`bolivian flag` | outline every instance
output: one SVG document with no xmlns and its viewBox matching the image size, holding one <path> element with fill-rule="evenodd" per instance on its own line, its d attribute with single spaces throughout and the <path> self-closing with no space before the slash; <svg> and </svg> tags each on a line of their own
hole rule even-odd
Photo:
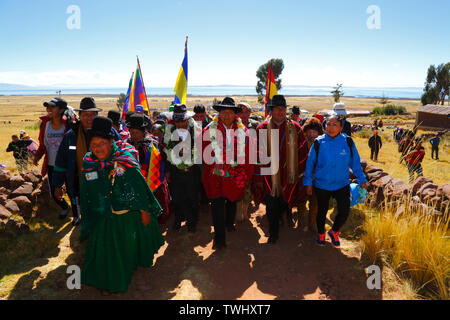
<svg viewBox="0 0 450 320">
<path fill-rule="evenodd" d="M 268 109 L 267 107 L 271 102 L 273 96 L 278 94 L 277 91 L 277 87 L 275 82 L 273 73 L 272 68 L 272 62 L 269 67 L 266 86 L 266 94 L 265 101 L 266 105 L 265 112 L 265 117 L 267 117 L 268 113 Z"/>
<path fill-rule="evenodd" d="M 187 49 L 187 45 L 188 37 L 186 37 L 185 49 L 185 53 L 181 68 L 179 72 L 174 90 L 175 94 L 174 103 L 177 104 L 181 103 L 184 104 L 186 103 L 187 90 L 188 82 L 188 68 Z"/>
</svg>

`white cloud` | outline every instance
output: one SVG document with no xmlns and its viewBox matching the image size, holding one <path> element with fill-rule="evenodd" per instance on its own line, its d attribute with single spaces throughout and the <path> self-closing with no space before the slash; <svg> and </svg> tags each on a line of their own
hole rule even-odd
<svg viewBox="0 0 450 320">
<path fill-rule="evenodd" d="M 106 72 L 74 70 L 63 70 L 65 71 L 43 72 L 34 73 L 18 71 L 6 72 L 0 72 L 0 83 L 7 83 L 16 84 L 39 87 L 47 87 L 47 86 L 87 88 L 94 87 L 127 87 L 131 74 L 123 73 Z"/>
</svg>

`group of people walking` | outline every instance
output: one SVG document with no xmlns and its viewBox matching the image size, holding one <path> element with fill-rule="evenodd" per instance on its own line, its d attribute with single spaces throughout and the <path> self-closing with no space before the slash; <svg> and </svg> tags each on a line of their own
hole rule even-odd
<svg viewBox="0 0 450 320">
<path fill-rule="evenodd" d="M 340 246 L 339 233 L 348 216 L 350 207 L 349 172 L 351 168 L 362 188 L 366 188 L 367 181 L 361 167 L 359 155 L 353 140 L 343 132 L 347 120 L 335 114 L 327 117 L 325 128 L 318 116 L 307 119 L 303 127 L 296 121 L 287 117 L 287 104 L 283 95 L 275 95 L 269 107 L 269 116 L 259 124 L 252 118 L 250 105 L 236 102 L 230 96 L 213 106 L 216 113 L 212 118 L 208 116 L 203 106 L 197 105 L 192 113 L 182 104 L 175 104 L 171 112 L 150 116 L 144 112 L 127 113 L 122 123 L 119 112 L 109 112 L 107 117 L 98 116 L 100 111 L 93 98 L 83 98 L 77 111 L 79 120 L 64 116 L 68 105 L 63 99 L 57 98 L 45 103 L 47 114 L 42 120 L 39 138 L 41 143 L 36 162 L 44 155 L 43 174 L 48 174 L 53 197 L 61 208 L 60 218 L 66 218 L 70 205 L 63 199 L 62 188 L 64 183 L 70 200 L 75 225 L 81 224 L 81 239 L 88 238 L 81 282 L 109 292 L 126 291 L 136 266 L 152 266 L 153 256 L 164 243 L 158 223 L 164 223 L 172 212 L 174 216 L 173 231 L 179 232 L 185 220 L 188 232 L 195 233 L 199 217 L 199 208 L 202 201 L 210 204 L 214 230 L 213 249 L 218 250 L 226 248 L 226 232 L 236 232 L 235 222 L 245 217 L 250 199 L 257 205 L 264 203 L 269 224 L 268 243 L 275 244 L 280 236 L 279 227 L 282 215 L 287 214 L 292 220 L 291 209 L 297 206 L 299 214 L 305 214 L 308 201 L 310 214 L 305 230 L 317 230 L 317 244 L 325 246 L 325 223 L 330 196 L 337 200 L 337 216 L 328 235 L 333 246 Z"/>
</svg>

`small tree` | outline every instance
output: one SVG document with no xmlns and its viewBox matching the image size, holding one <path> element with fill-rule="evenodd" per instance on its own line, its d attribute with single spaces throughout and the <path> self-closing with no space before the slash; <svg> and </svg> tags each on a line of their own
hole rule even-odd
<svg viewBox="0 0 450 320">
<path fill-rule="evenodd" d="M 330 92 L 333 96 L 336 103 L 340 101 L 340 96 L 341 98 L 344 94 L 344 91 L 343 93 L 342 88 L 343 84 L 339 84 L 339 83 L 335 86 L 337 87 L 333 87 L 334 90 Z"/>
<path fill-rule="evenodd" d="M 383 94 L 379 101 L 378 101 L 383 107 L 390 102 L 386 96 L 385 98 L 384 92 Z"/>
<path fill-rule="evenodd" d="M 126 95 L 124 93 L 120 93 L 120 94 L 116 102 L 116 106 L 118 107 L 119 111 L 120 113 L 122 109 L 126 98 Z"/>
<path fill-rule="evenodd" d="M 256 86 L 256 91 L 258 94 L 258 102 L 262 104 L 264 103 L 267 82 L 267 78 L 270 65 L 272 62 L 272 70 L 274 77 L 277 90 L 279 90 L 282 88 L 280 76 L 284 68 L 284 63 L 282 59 L 272 59 L 259 67 L 256 73 L 257 78 L 259 79 Z"/>
</svg>

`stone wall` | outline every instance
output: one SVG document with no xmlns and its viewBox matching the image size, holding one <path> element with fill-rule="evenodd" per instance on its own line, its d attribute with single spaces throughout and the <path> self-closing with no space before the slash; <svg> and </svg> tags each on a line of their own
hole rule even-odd
<svg viewBox="0 0 450 320">
<path fill-rule="evenodd" d="M 368 189 L 369 193 L 367 203 L 371 208 L 380 208 L 388 204 L 390 204 L 397 208 L 397 215 L 405 211 L 405 204 L 409 202 L 409 205 L 413 206 L 412 211 L 422 211 L 438 215 L 442 215 L 449 212 L 450 190 L 450 184 L 446 184 L 439 186 L 433 183 L 432 179 L 425 177 L 418 177 L 411 185 L 402 180 L 392 177 L 381 169 L 373 165 L 368 165 L 364 159 L 361 159 L 361 164 L 366 175 L 369 185 Z M 356 182 L 354 175 L 350 174 L 351 182 Z"/>
<path fill-rule="evenodd" d="M 54 202 L 51 198 L 47 177 L 42 178 L 39 169 L 34 169 L 21 174 L 12 175 L 7 169 L 0 168 L 0 229 L 5 230 L 25 231 L 30 229 L 25 223 L 25 220 L 33 217 L 46 215 L 55 207 Z"/>
</svg>

